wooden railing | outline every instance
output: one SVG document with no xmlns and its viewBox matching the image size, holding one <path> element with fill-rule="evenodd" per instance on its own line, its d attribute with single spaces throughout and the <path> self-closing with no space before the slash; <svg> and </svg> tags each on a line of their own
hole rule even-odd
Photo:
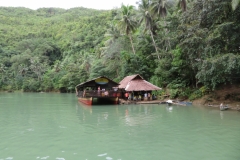
<svg viewBox="0 0 240 160">
<path fill-rule="evenodd" d="M 94 90 L 90 91 L 78 91 L 77 96 L 80 97 L 117 97 L 122 98 L 122 92 L 120 91 L 112 91 L 114 90 L 106 91 L 101 91 Z"/>
</svg>

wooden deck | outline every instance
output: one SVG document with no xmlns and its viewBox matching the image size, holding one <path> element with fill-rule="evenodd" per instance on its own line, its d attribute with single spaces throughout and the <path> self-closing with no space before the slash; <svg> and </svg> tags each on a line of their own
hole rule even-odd
<svg viewBox="0 0 240 160">
<path fill-rule="evenodd" d="M 142 101 L 138 101 L 128 100 L 120 99 L 119 102 L 121 104 L 167 104 L 165 100 L 152 100 Z M 177 103 L 173 102 L 171 105 L 186 106 L 187 106 L 187 104 L 181 103 Z"/>
<path fill-rule="evenodd" d="M 140 101 L 128 100 L 120 99 L 119 102 L 120 100 L 120 104 L 159 104 L 164 102 L 161 100 L 154 100 L 144 101 Z"/>
</svg>

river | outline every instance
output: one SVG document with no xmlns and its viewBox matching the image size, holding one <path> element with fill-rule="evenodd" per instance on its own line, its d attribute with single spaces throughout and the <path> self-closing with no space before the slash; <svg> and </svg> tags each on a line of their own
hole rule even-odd
<svg viewBox="0 0 240 160">
<path fill-rule="evenodd" d="M 0 137 L 1 141 L 0 146 L 0 160 L 33 160 L 37 159 L 58 160 L 240 160 L 240 112 L 234 111 L 220 111 L 216 108 L 200 106 L 173 106 L 169 107 L 165 105 L 152 104 L 144 105 L 115 105 L 85 106 L 78 102 L 74 94 L 44 93 L 0 93 Z"/>
</svg>

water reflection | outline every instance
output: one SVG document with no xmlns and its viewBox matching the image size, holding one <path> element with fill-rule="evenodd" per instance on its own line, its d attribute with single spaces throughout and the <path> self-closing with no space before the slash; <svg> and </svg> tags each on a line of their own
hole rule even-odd
<svg viewBox="0 0 240 160">
<path fill-rule="evenodd" d="M 224 118 L 224 114 L 221 110 L 220 112 L 220 118 L 223 119 Z"/>
<path fill-rule="evenodd" d="M 134 126 L 147 125 L 156 118 L 156 116 L 153 111 L 153 107 L 148 105 L 117 105 L 109 106 L 111 105 L 105 106 L 87 106 L 77 103 L 76 108 L 78 115 L 79 119 L 83 122 L 91 121 L 95 121 L 96 122 L 98 126 L 103 125 L 104 121 L 105 121 L 109 123 L 112 123 L 107 121 L 119 121 L 119 123 L 123 122 L 126 126 Z M 115 118 L 119 118 L 119 120 L 117 119 Z"/>
<path fill-rule="evenodd" d="M 84 110 L 89 111 L 87 112 L 92 113 L 92 106 L 86 105 L 82 103 L 78 102 L 76 105 L 76 110 L 80 110 L 78 109 L 81 108 Z"/>
<path fill-rule="evenodd" d="M 219 115 L 220 117 L 220 119 L 224 119 L 224 112 L 226 111 L 220 111 L 219 109 L 213 108 L 209 108 L 212 110 L 208 110 L 208 113 L 212 115 Z"/>
<path fill-rule="evenodd" d="M 127 108 L 125 111 L 125 123 L 128 124 L 131 122 L 129 115 L 129 112 Z"/>
<path fill-rule="evenodd" d="M 173 108 L 172 106 L 167 106 L 166 108 L 168 112 L 172 112 Z"/>
</svg>

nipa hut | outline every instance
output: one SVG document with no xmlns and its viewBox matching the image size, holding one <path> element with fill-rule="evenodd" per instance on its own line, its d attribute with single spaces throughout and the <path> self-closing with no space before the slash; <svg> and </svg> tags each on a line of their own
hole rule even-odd
<svg viewBox="0 0 240 160">
<path fill-rule="evenodd" d="M 137 74 L 138 75 L 133 75 L 125 77 L 119 84 L 119 89 L 121 89 L 125 90 L 125 99 L 138 100 L 151 100 L 156 98 L 156 96 L 152 95 L 152 91 L 159 90 L 161 90 L 162 89 L 158 87 L 145 80 L 139 75 Z"/>
</svg>

